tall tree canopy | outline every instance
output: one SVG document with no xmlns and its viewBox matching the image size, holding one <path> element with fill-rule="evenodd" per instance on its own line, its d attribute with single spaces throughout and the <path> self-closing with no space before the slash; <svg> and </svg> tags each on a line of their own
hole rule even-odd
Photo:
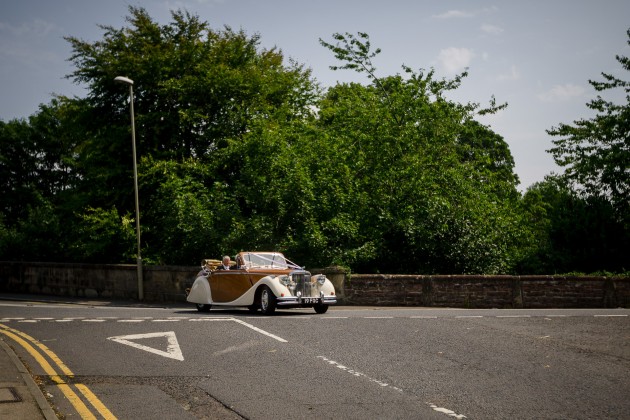
<svg viewBox="0 0 630 420">
<path fill-rule="evenodd" d="M 330 89 L 320 104 L 320 117 L 317 124 L 326 135 L 325 148 L 332 150 L 336 167 L 345 167 L 349 178 L 342 180 L 340 191 L 352 191 L 351 199 L 339 200 L 346 205 L 330 212 L 332 226 L 339 226 L 338 220 L 354 220 L 356 233 L 349 243 L 330 248 L 342 248 L 342 259 L 364 270 L 377 270 L 389 261 L 404 261 L 405 265 L 390 264 L 387 269 L 411 272 L 454 272 L 458 273 L 501 272 L 508 270 L 514 255 L 519 219 L 510 207 L 518 197 L 516 189 L 518 180 L 513 171 L 513 159 L 503 139 L 474 120 L 476 113 L 495 112 L 498 108 L 492 99 L 489 109 L 480 109 L 478 104 L 459 104 L 445 99 L 445 92 L 458 88 L 466 74 L 461 74 L 452 80 L 436 79 L 433 71 L 425 73 L 403 67 L 405 76 L 378 77 L 372 60 L 379 52 L 378 48 L 372 52 L 368 34 L 334 34 L 335 44 L 319 41 L 346 64 L 333 69 L 351 69 L 366 74 L 372 84 L 365 86 L 356 84 L 340 85 Z M 334 176 L 329 175 L 322 178 L 335 183 Z"/>
<path fill-rule="evenodd" d="M 216 166 L 217 172 L 210 172 L 203 166 L 218 158 L 218 151 L 243 138 L 258 120 L 286 122 L 303 119 L 317 97 L 317 88 L 308 70 L 293 62 L 285 63 L 281 50 L 260 50 L 258 35 L 249 36 L 243 31 L 235 32 L 229 27 L 215 31 L 197 17 L 183 11 L 172 12 L 172 21 L 165 25 L 157 24 L 143 8 L 131 7 L 125 28 L 102 26 L 104 38 L 95 42 L 88 42 L 72 37 L 67 38 L 74 50 L 71 59 L 77 68 L 70 76 L 75 82 L 87 85 L 89 90 L 84 120 L 85 140 L 80 146 L 81 187 L 87 196 L 86 205 L 107 209 L 113 206 L 122 214 L 132 211 L 131 164 L 129 141 L 128 90 L 113 81 L 117 75 L 129 76 L 134 83 L 138 154 L 140 158 L 141 207 L 143 234 L 148 258 L 158 262 L 177 263 L 198 259 L 202 251 L 198 243 L 194 251 L 186 252 L 197 240 L 191 236 L 208 237 L 204 230 L 221 231 L 212 222 L 193 232 L 189 227 L 209 218 L 210 207 L 198 203 L 204 214 L 164 207 L 168 205 L 191 205 L 194 194 L 212 193 L 213 185 L 229 184 L 232 169 Z M 160 171 L 174 173 L 167 178 L 159 176 Z M 223 252 L 217 242 L 211 252 Z"/>
<path fill-rule="evenodd" d="M 565 176 L 582 188 L 588 195 L 601 196 L 610 200 L 616 208 L 617 215 L 630 223 L 630 83 L 610 74 L 602 73 L 604 81 L 588 81 L 598 92 L 620 88 L 625 94 L 626 104 L 618 104 L 606 100 L 600 95 L 586 105 L 598 113 L 594 118 L 577 120 L 574 125 L 562 124 L 549 130 L 549 134 L 558 138 L 553 141 L 554 147 L 549 150 L 557 164 L 566 168 Z M 630 71 L 630 58 L 617 55 L 616 58 L 624 70 Z M 629 45 L 630 43 L 630 28 L 627 32 Z"/>
<path fill-rule="evenodd" d="M 281 52 L 274 49 L 258 51 L 259 36 L 247 36 L 243 31 L 235 32 L 228 27 L 221 31 L 212 30 L 206 23 L 184 11 L 172 12 L 172 22 L 166 25 L 158 25 L 143 8 L 130 7 L 129 27 L 118 29 L 108 26 L 102 27 L 105 32 L 104 40 L 91 43 L 72 37 L 67 38 L 73 49 L 72 61 L 77 68 L 70 76 L 77 82 L 88 85 L 91 105 L 108 119 L 114 114 L 126 118 L 126 90 L 115 84 L 114 77 L 121 75 L 134 79 L 139 130 L 143 136 L 141 153 L 150 154 L 157 158 L 170 158 L 207 157 L 229 139 L 241 136 L 254 119 L 266 118 L 282 109 L 286 118 L 299 117 L 315 98 L 309 71 L 296 64 L 286 67 Z"/>
<path fill-rule="evenodd" d="M 629 270 L 628 259 L 630 252 L 630 231 L 619 218 L 615 216 L 615 209 L 606 197 L 599 195 L 582 196 L 571 189 L 566 179 L 557 175 L 546 177 L 544 181 L 532 185 L 524 195 L 522 206 L 535 239 L 532 250 L 522 259 L 517 269 L 522 272 L 537 274 L 548 274 L 574 272 L 592 273 L 605 271 L 620 273 Z"/>
<path fill-rule="evenodd" d="M 134 203 L 128 87 L 114 83 L 115 76 L 125 76 L 134 80 L 143 258 L 147 264 L 194 264 L 202 259 L 254 249 L 277 250 L 307 266 L 343 265 L 364 272 L 441 273 L 495 273 L 528 272 L 574 266 L 566 257 L 575 251 L 585 259 L 589 249 L 570 247 L 576 236 L 567 235 L 566 227 L 576 220 L 589 226 L 586 235 L 602 226 L 613 235 L 617 225 L 601 223 L 612 208 L 599 199 L 586 202 L 564 186 L 542 184 L 521 197 L 509 147 L 502 137 L 477 121 L 477 116 L 504 108 L 491 98 L 489 106 L 450 101 L 447 94 L 464 83 L 466 72 L 451 79 L 440 79 L 435 72 L 402 67 L 402 74 L 379 76 L 373 61 L 380 51 L 372 48 L 367 34 L 334 34 L 332 43 L 319 40 L 341 61 L 336 70 L 355 70 L 367 76 L 367 83 L 338 84 L 322 92 L 308 69 L 284 57 L 279 49 L 261 49 L 259 37 L 225 27 L 219 31 L 184 11 L 173 12 L 169 24 L 158 24 L 142 8 L 130 7 L 125 27 L 102 26 L 104 38 L 92 43 L 68 36 L 75 70 L 69 78 L 88 87 L 87 98 L 55 98 L 27 121 L 0 122 L 0 192 L 4 198 L 0 216 L 0 254 L 7 259 L 118 263 L 135 261 Z M 603 240 L 600 245 L 607 255 L 621 255 L 626 242 Z M 580 218 L 571 219 L 563 209 L 580 208 Z"/>
<path fill-rule="evenodd" d="M 299 118 L 314 100 L 315 88 L 307 70 L 296 64 L 285 65 L 281 51 L 258 49 L 259 37 L 233 31 L 227 27 L 221 31 L 215 31 L 197 17 L 182 11 L 172 12 L 172 21 L 165 25 L 157 24 L 142 8 L 130 7 L 130 15 L 127 19 L 128 27 L 118 29 L 103 25 L 104 39 L 90 43 L 73 37 L 67 37 L 73 51 L 71 59 L 77 68 L 70 77 L 77 83 L 87 84 L 89 91 L 90 141 L 85 143 L 83 153 L 87 157 L 84 168 L 99 171 L 105 166 L 110 169 L 103 180 L 103 189 L 123 183 L 123 177 L 130 175 L 128 137 L 123 134 L 129 130 L 127 100 L 129 91 L 114 81 L 115 76 L 127 76 L 134 80 L 135 106 L 137 117 L 138 154 L 142 157 L 182 160 L 196 158 L 207 161 L 217 149 L 226 146 L 228 140 L 242 137 L 254 120 L 281 114 L 283 118 Z M 95 173 L 88 178 L 99 178 Z"/>
</svg>

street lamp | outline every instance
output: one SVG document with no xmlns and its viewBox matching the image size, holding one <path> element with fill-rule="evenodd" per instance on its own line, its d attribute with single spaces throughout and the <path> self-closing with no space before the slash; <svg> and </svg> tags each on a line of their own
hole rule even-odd
<svg viewBox="0 0 630 420">
<path fill-rule="evenodd" d="M 137 249 L 137 266 L 138 288 L 138 299 L 143 301 L 143 276 L 141 252 L 140 229 L 140 219 L 138 188 L 138 178 L 136 156 L 135 124 L 134 119 L 134 109 L 133 80 L 123 76 L 119 76 L 114 79 L 114 81 L 129 85 L 130 107 L 132 140 L 133 162 L 134 183 L 135 201 L 136 225 Z"/>
</svg>

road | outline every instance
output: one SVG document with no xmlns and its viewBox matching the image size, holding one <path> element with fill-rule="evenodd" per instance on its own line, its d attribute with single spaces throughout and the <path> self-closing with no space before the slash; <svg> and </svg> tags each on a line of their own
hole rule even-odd
<svg viewBox="0 0 630 420">
<path fill-rule="evenodd" d="M 84 417 L 132 419 L 168 418 L 273 419 L 281 418 L 408 419 L 613 419 L 630 418 L 630 309 L 579 310 L 467 310 L 457 309 L 337 307 L 320 316 L 309 310 L 286 310 L 268 318 L 241 310 L 215 310 L 202 314 L 189 307 L 134 307 L 0 301 L 0 337 L 12 346 L 44 388 L 55 410 L 69 418 Z"/>
</svg>

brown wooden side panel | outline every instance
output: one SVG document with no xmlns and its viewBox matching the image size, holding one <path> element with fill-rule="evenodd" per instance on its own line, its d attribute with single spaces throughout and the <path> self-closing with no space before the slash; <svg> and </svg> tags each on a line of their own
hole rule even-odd
<svg viewBox="0 0 630 420">
<path fill-rule="evenodd" d="M 235 270 L 223 271 L 219 270 L 211 273 L 209 278 L 212 296 L 212 301 L 219 303 L 226 303 L 236 300 L 249 290 L 258 280 L 270 274 L 279 275 L 289 273 L 291 270 L 253 270 L 249 271 L 243 270 Z"/>
<path fill-rule="evenodd" d="M 233 301 L 246 292 L 251 286 L 249 279 L 249 275 L 244 271 L 237 270 L 239 271 L 215 271 L 210 276 L 210 281 L 212 297 L 213 301 L 221 303 Z"/>
<path fill-rule="evenodd" d="M 208 281 L 210 285 L 212 300 L 216 302 L 220 296 L 221 295 L 220 288 L 220 283 L 223 277 L 219 272 L 212 272 L 208 277 Z"/>
</svg>

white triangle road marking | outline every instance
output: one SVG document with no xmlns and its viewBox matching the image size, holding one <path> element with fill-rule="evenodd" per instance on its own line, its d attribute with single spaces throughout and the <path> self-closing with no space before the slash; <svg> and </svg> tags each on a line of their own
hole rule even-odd
<svg viewBox="0 0 630 420">
<path fill-rule="evenodd" d="M 139 334 L 121 336 L 109 337 L 107 338 L 110 340 L 136 348 L 165 357 L 183 361 L 184 359 L 181 349 L 179 345 L 174 331 L 167 332 L 162 332 Z M 168 339 L 167 351 L 160 350 L 137 343 L 129 340 L 138 340 L 148 338 L 157 338 L 160 337 L 164 337 Z"/>
</svg>

